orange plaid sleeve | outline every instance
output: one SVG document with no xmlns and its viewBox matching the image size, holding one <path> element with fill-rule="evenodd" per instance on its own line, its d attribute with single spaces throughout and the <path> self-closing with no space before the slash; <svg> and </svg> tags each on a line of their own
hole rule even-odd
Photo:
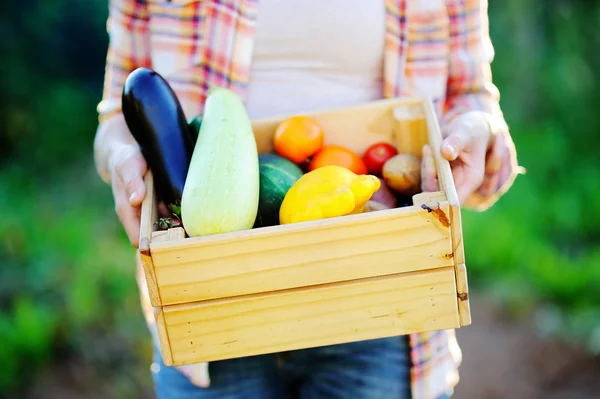
<svg viewBox="0 0 600 399">
<path fill-rule="evenodd" d="M 109 0 L 109 13 L 107 21 L 107 30 L 109 38 L 109 43 L 106 60 L 104 84 L 102 98 L 97 107 L 99 118 L 101 124 L 111 116 L 121 112 L 121 94 L 125 79 L 132 70 L 142 66 L 147 66 L 151 65 L 149 42 L 149 17 L 147 6 L 143 0 Z"/>
<path fill-rule="evenodd" d="M 444 126 L 459 114 L 470 111 L 479 111 L 483 112 L 494 136 L 493 143 L 487 158 L 484 181 L 465 206 L 477 210 L 485 210 L 495 203 L 501 195 L 505 193 L 512 184 L 520 171 L 517 161 L 516 150 L 499 104 L 499 91 L 492 82 L 491 65 L 494 55 L 494 51 L 489 34 L 487 0 L 446 0 L 450 23 L 450 49 L 449 72 L 445 110 L 441 122 Z"/>
</svg>

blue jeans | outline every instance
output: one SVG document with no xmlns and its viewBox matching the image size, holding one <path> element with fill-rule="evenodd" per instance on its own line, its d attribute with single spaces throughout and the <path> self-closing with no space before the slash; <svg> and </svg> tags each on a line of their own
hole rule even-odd
<svg viewBox="0 0 600 399">
<path fill-rule="evenodd" d="M 312 399 L 352 399 L 356 398 L 381 399 L 385 398 L 402 399 L 410 399 L 410 360 L 407 337 L 403 336 L 306 349 L 283 353 L 256 356 L 212 362 L 208 365 L 212 383 L 209 388 L 196 387 L 174 368 L 164 366 L 161 357 L 155 349 L 154 360 L 155 364 L 153 375 L 158 399 L 282 399 L 289 398 Z"/>
</svg>

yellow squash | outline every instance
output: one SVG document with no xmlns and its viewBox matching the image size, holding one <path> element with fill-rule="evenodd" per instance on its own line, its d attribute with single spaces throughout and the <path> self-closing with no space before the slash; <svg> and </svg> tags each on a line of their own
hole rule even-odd
<svg viewBox="0 0 600 399">
<path fill-rule="evenodd" d="M 380 187 L 380 180 L 374 175 L 358 175 L 348 169 L 332 165 L 318 168 L 302 176 L 290 189 L 285 196 L 280 209 L 280 224 L 288 224 L 334 217 L 357 213 L 361 213 L 365 204 Z"/>
</svg>

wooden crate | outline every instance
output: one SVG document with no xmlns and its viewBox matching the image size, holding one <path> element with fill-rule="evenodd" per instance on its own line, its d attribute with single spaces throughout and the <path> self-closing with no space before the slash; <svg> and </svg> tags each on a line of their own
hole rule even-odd
<svg viewBox="0 0 600 399">
<path fill-rule="evenodd" d="M 462 237 L 460 208 L 449 164 L 434 150 L 440 186 L 438 192 L 415 194 L 412 206 L 295 224 L 269 227 L 203 237 L 186 237 L 182 227 L 156 232 L 156 206 L 151 173 L 146 176 L 149 193 L 142 207 L 141 237 L 139 247 L 166 365 L 180 365 L 420 332 L 457 328 L 471 323 Z M 431 102 L 420 98 L 398 98 L 383 100 L 358 106 L 309 113 L 324 129 L 327 143 L 342 144 L 362 154 L 367 147 L 375 142 L 386 141 L 396 145 L 401 152 L 409 152 L 420 156 L 423 144 L 430 143 L 436 151 L 441 145 L 441 133 Z M 252 121 L 259 152 L 271 152 L 273 133 L 278 122 L 289 115 Z"/>
</svg>

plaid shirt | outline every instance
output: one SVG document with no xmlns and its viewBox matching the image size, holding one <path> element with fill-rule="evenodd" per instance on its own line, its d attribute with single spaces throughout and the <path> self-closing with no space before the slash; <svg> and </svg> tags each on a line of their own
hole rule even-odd
<svg viewBox="0 0 600 399">
<path fill-rule="evenodd" d="M 492 150 L 497 156 L 496 161 L 487 163 L 484 182 L 467 206 L 479 210 L 487 209 L 508 189 L 519 172 L 515 149 L 499 106 L 499 94 L 491 79 L 490 63 L 493 57 L 493 49 L 488 35 L 487 0 L 386 0 L 386 29 L 384 67 L 384 96 L 424 95 L 433 99 L 442 127 L 463 111 L 477 110 L 485 112 L 491 127 L 496 134 Z M 226 86 L 244 98 L 249 76 L 258 6 L 258 0 L 110 0 L 108 25 L 109 41 L 103 97 L 98 107 L 100 125 L 120 110 L 122 86 L 129 72 L 140 66 L 150 66 L 166 78 L 177 94 L 187 118 L 201 113 L 208 88 L 213 85 Z M 456 342 L 454 330 L 410 334 L 412 367 L 411 376 L 412 397 L 416 399 L 432 399 L 452 389 L 457 382 L 461 353 Z M 196 385 L 205 386 L 210 382 L 206 363 L 179 367 Z M 142 271 L 138 268 L 139 283 L 146 319 L 155 338 L 154 322 Z"/>
</svg>

